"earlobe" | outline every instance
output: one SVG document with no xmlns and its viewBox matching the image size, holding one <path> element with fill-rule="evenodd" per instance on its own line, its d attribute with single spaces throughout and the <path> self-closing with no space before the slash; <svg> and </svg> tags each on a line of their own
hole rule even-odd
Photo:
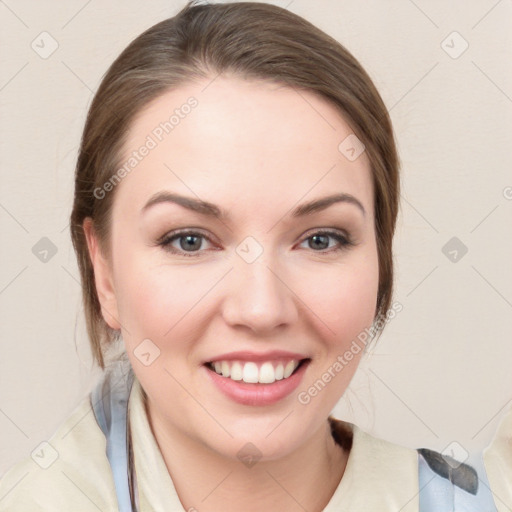
<svg viewBox="0 0 512 512">
<path fill-rule="evenodd" d="M 106 322 L 112 329 L 119 330 L 120 326 L 117 303 L 113 281 L 112 271 L 99 245 L 97 236 L 93 227 L 92 219 L 88 217 L 83 221 L 83 228 L 87 243 L 90 257 L 94 271 L 94 275 L 95 285 L 102 312 L 103 317 Z"/>
</svg>

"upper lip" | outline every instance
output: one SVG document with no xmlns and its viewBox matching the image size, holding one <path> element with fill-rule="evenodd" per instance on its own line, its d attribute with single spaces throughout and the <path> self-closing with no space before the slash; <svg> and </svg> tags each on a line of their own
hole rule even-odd
<svg viewBox="0 0 512 512">
<path fill-rule="evenodd" d="M 277 360 L 281 359 L 286 360 L 291 360 L 289 359 L 297 360 L 308 359 L 307 355 L 299 353 L 279 350 L 274 350 L 265 352 L 239 351 L 231 352 L 218 355 L 208 359 L 205 363 L 220 361 L 238 360 L 239 361 L 252 361 L 257 362 Z"/>
</svg>

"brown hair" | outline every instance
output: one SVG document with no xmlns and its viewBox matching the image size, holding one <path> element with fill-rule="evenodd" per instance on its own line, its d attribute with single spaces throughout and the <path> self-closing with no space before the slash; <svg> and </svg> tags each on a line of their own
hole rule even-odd
<svg viewBox="0 0 512 512">
<path fill-rule="evenodd" d="M 399 205 L 399 163 L 391 122 L 386 108 L 370 77 L 345 47 L 301 17 L 275 5 L 251 2 L 204 5 L 191 1 L 176 15 L 153 26 L 132 41 L 108 69 L 90 106 L 80 146 L 75 177 L 75 193 L 70 228 L 81 276 L 86 323 L 94 359 L 101 368 L 105 369 L 104 350 L 119 338 L 119 333 L 109 327 L 103 318 L 94 280 L 94 273 L 83 228 L 84 219 L 90 216 L 101 248 L 109 256 L 110 215 L 116 189 L 99 199 L 93 192 L 112 177 L 119 166 L 126 135 L 137 114 L 150 102 L 166 92 L 193 80 L 228 72 L 247 79 L 263 79 L 316 93 L 336 107 L 363 143 L 371 165 L 374 192 L 375 228 L 379 265 L 379 282 L 375 318 L 383 316 L 390 307 L 393 287 L 393 267 L 392 242 Z"/>
</svg>

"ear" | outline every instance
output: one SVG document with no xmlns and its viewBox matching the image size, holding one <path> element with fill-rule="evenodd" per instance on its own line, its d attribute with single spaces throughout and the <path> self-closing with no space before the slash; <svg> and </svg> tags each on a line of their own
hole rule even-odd
<svg viewBox="0 0 512 512">
<path fill-rule="evenodd" d="M 109 264 L 100 247 L 98 241 L 91 218 L 89 217 L 83 221 L 83 227 L 94 272 L 95 285 L 103 317 L 106 322 L 112 329 L 119 330 L 121 326 L 119 320 L 118 308 L 113 281 L 112 271 Z"/>
</svg>

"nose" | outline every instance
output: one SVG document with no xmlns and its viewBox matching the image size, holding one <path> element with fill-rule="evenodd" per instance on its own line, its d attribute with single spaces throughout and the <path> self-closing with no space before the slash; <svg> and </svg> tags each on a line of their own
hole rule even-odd
<svg viewBox="0 0 512 512">
<path fill-rule="evenodd" d="M 272 258 L 261 255 L 255 262 L 248 263 L 239 257 L 235 263 L 235 267 L 228 277 L 225 299 L 223 303 L 223 318 L 231 327 L 238 327 L 243 326 L 260 335 L 274 331 L 278 327 L 282 329 L 296 321 L 298 317 L 296 297 L 292 291 L 293 287 L 288 278 Z"/>
</svg>

